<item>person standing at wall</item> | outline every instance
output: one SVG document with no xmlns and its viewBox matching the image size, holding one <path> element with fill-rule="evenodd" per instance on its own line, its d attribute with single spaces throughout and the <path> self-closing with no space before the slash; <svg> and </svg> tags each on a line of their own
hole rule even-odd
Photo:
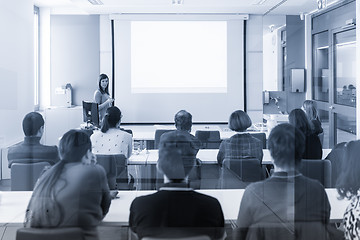
<svg viewBox="0 0 360 240">
<path fill-rule="evenodd" d="M 94 93 L 94 101 L 99 104 L 99 119 L 101 123 L 106 112 L 107 108 L 111 107 L 114 101 L 110 96 L 108 88 L 109 86 L 109 79 L 107 75 L 103 73 L 99 75 L 98 84 L 98 88 Z"/>
</svg>

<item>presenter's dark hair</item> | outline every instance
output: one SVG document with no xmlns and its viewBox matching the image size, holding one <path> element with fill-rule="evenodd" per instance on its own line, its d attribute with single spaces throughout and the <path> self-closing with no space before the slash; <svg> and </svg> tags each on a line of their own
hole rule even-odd
<svg viewBox="0 0 360 240">
<path fill-rule="evenodd" d="M 98 84 L 99 90 L 102 94 L 106 93 L 109 94 L 108 88 L 109 86 L 109 82 L 107 86 L 104 90 L 103 90 L 101 86 L 101 80 L 106 79 L 110 80 L 109 79 L 107 75 L 102 73 L 102 74 L 99 75 Z"/>
<path fill-rule="evenodd" d="M 242 132 L 244 131 L 252 125 L 252 122 L 248 114 L 241 110 L 237 110 L 231 114 L 229 120 L 229 124 L 228 124 L 230 129 L 237 132 Z"/>
<path fill-rule="evenodd" d="M 102 122 L 101 132 L 105 133 L 106 132 L 111 128 L 115 128 L 118 123 L 121 119 L 122 115 L 120 110 L 118 107 L 114 106 L 112 106 L 107 109 Z"/>
<path fill-rule="evenodd" d="M 174 119 L 176 128 L 179 130 L 190 131 L 192 126 L 192 115 L 188 112 L 185 110 L 180 110 L 180 111 L 176 113 Z"/>
<path fill-rule="evenodd" d="M 355 140 L 357 141 L 352 141 L 348 142 L 345 146 L 345 155 L 342 161 L 340 174 L 337 180 L 336 187 L 339 194 L 341 198 L 346 198 L 351 199 L 352 197 L 357 195 L 360 188 L 360 163 L 359 159 L 360 153 L 360 140 Z"/>
<path fill-rule="evenodd" d="M 35 136 L 38 132 L 41 127 L 44 126 L 44 120 L 41 114 L 40 114 L 36 112 L 29 112 L 24 118 L 22 124 L 23 129 L 25 136 Z"/>
<path fill-rule="evenodd" d="M 56 193 L 58 190 L 53 189 L 59 179 L 65 164 L 75 162 L 81 162 L 82 158 L 90 149 L 91 152 L 91 142 L 88 134 L 80 130 L 70 130 L 63 135 L 59 144 L 59 149 L 61 160 L 43 174 L 39 179 L 34 189 L 32 197 L 30 200 L 26 213 L 25 225 L 32 227 L 58 227 L 64 220 L 64 214 L 62 209 L 56 198 Z M 64 179 L 61 180 L 64 181 L 64 187 L 69 183 Z"/>
<path fill-rule="evenodd" d="M 288 119 L 289 117 L 289 123 L 294 126 L 298 129 L 306 136 L 310 135 L 312 132 L 312 128 L 313 130 L 312 124 L 307 117 L 304 111 L 300 109 L 293 109 L 290 113 Z"/>
<path fill-rule="evenodd" d="M 305 136 L 300 130 L 293 126 L 287 123 L 283 123 L 278 125 L 272 129 L 268 141 L 268 145 L 270 153 L 273 159 L 275 164 L 280 167 L 297 167 L 301 163 L 301 159 L 305 148 Z"/>
</svg>

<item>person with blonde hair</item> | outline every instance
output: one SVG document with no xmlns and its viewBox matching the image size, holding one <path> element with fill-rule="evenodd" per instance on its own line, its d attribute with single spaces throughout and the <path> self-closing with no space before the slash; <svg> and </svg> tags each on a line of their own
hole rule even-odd
<svg viewBox="0 0 360 240">
<path fill-rule="evenodd" d="M 321 123 L 320 119 L 318 115 L 318 112 L 316 108 L 315 102 L 311 100 L 305 100 L 302 106 L 302 108 L 305 112 L 307 117 L 312 124 L 312 129 L 314 134 L 319 135 L 317 134 L 323 133 L 323 128 L 321 127 Z"/>
</svg>

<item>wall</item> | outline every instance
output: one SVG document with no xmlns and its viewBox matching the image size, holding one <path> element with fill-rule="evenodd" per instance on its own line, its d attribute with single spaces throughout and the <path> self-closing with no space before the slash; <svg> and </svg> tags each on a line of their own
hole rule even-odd
<svg viewBox="0 0 360 240">
<path fill-rule="evenodd" d="M 18 0 L 16 1 L 2 1 L 0 11 L 0 30 L 2 33 L 0 40 L 0 87 L 0 94 L 2 101 L 0 108 L 0 147 L 9 145 L 23 138 L 23 134 L 21 124 L 24 115 L 34 109 L 33 80 L 33 68 L 34 64 L 33 59 L 33 17 L 34 7 L 32 1 L 24 0 Z"/>
<path fill-rule="evenodd" d="M 290 75 L 291 73 L 291 69 L 298 68 L 305 68 L 305 21 L 301 20 L 298 15 L 286 15 L 286 24 L 287 38 L 286 42 L 287 54 L 287 59 L 285 69 L 285 90 L 287 94 L 287 110 L 289 113 L 292 109 L 301 107 L 303 102 L 305 99 L 305 93 L 295 93 L 291 92 L 291 79 Z"/>
<path fill-rule="evenodd" d="M 97 89 L 97 79 L 99 74 L 100 64 L 100 38 L 99 15 L 51 15 L 51 44 L 50 48 L 51 54 L 51 106 L 64 106 L 63 101 L 64 95 L 55 94 L 55 89 L 67 83 L 71 83 L 73 90 L 73 97 L 72 99 L 73 105 L 81 105 L 83 100 L 92 100 L 94 91 Z"/>
<path fill-rule="evenodd" d="M 248 20 L 246 22 L 246 67 L 245 65 L 246 73 L 246 92 L 247 108 L 247 112 L 254 123 L 262 122 L 263 116 L 263 103 L 262 99 L 263 79 L 263 37 L 263 17 L 259 15 L 250 15 Z"/>
</svg>

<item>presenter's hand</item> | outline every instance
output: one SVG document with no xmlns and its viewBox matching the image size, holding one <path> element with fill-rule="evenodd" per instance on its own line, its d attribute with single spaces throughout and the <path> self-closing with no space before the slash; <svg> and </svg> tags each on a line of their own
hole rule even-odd
<svg viewBox="0 0 360 240">
<path fill-rule="evenodd" d="M 109 105 L 113 105 L 112 104 L 114 101 L 114 99 L 110 98 L 106 101 Z"/>
</svg>

